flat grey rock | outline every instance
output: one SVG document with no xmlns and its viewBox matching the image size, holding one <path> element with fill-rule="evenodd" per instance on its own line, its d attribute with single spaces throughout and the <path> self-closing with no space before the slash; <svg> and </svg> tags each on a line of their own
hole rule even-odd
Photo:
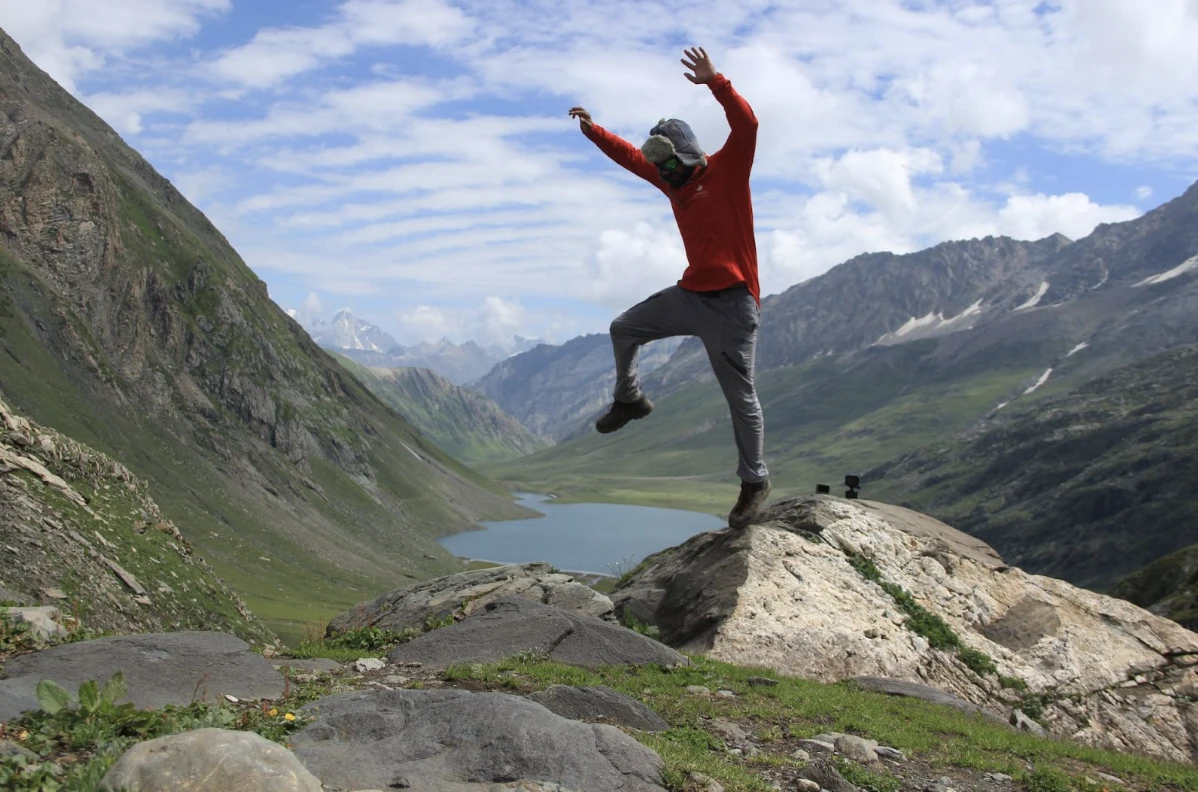
<svg viewBox="0 0 1198 792">
<path fill-rule="evenodd" d="M 859 792 L 858 788 L 853 784 L 845 779 L 840 774 L 833 762 L 825 758 L 820 757 L 814 759 L 807 765 L 798 771 L 799 777 L 807 779 L 819 784 L 820 788 L 829 792 Z"/>
<path fill-rule="evenodd" d="M 661 792 L 662 761 L 656 753 L 612 726 L 583 723 L 561 717 L 521 696 L 453 690 L 402 690 L 348 691 L 307 704 L 302 711 L 317 716 L 314 722 L 291 738 L 296 757 L 330 789 L 402 789 L 467 792 L 518 779 L 549 782 L 571 790 L 601 790 L 613 792 Z"/>
<path fill-rule="evenodd" d="M 0 721 L 10 720 L 24 710 L 37 708 L 35 687 L 41 680 L 52 680 L 74 693 L 83 681 L 92 680 L 102 684 L 119 671 L 123 673 L 128 688 L 127 699 L 139 708 L 159 708 L 168 704 L 185 705 L 197 699 L 213 701 L 225 693 L 242 699 L 281 698 L 284 692 L 284 678 L 264 657 L 249 650 L 248 644 L 233 636 L 216 632 L 178 632 L 103 638 L 58 646 L 14 658 L 5 664 L 6 680 L 0 680 Z"/>
<path fill-rule="evenodd" d="M 589 723 L 601 723 L 653 732 L 666 731 L 669 727 L 668 723 L 643 703 L 607 686 L 578 688 L 567 685 L 553 685 L 544 690 L 533 693 L 527 696 L 561 717 Z"/>
<path fill-rule="evenodd" d="M 517 597 L 568 610 L 574 610 L 600 617 L 611 613 L 613 605 L 608 597 L 576 581 L 572 576 L 555 571 L 545 562 L 530 562 L 457 573 L 407 585 L 369 601 L 358 604 L 352 609 L 335 617 L 329 624 L 327 633 L 332 636 L 364 625 L 399 631 L 410 628 L 422 629 L 430 616 L 439 619 L 450 616 L 460 619 L 470 615 L 497 599 Z"/>
<path fill-rule="evenodd" d="M 556 608 L 520 598 L 495 600 L 462 622 L 428 632 L 394 649 L 387 657 L 391 664 L 420 663 L 429 668 L 444 668 L 453 664 L 494 662 L 530 650 L 543 652 L 556 661 L 582 666 L 659 664 L 672 667 L 689 663 L 687 658 L 664 645 L 634 631 L 583 613 Z"/>
<path fill-rule="evenodd" d="M 868 676 L 859 676 L 850 680 L 862 688 L 891 695 L 914 698 L 949 707 L 968 713 L 980 713 L 989 720 L 998 723 L 1006 722 L 1001 716 L 973 703 L 941 690 L 923 684 L 908 681 Z"/>
</svg>

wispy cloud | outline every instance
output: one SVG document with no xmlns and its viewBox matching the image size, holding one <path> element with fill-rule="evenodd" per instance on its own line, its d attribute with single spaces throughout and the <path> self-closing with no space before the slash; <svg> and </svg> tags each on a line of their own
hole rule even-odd
<svg viewBox="0 0 1198 792">
<path fill-rule="evenodd" d="M 720 148 L 728 130 L 723 113 L 708 91 L 682 79 L 681 47 L 703 43 L 761 119 L 753 183 L 763 286 L 777 292 L 863 251 L 910 251 L 942 240 L 991 234 L 1083 236 L 1097 224 L 1134 217 L 1139 202 L 1183 189 L 1178 173 L 1198 174 L 1198 6 L 1187 0 L 1066 0 L 817 1 L 613 0 L 601 5 L 575 0 L 327 0 L 276 14 L 261 9 L 253 26 L 225 0 L 113 0 L 101 5 L 72 0 L 25 4 L 0 0 L 0 22 L 35 59 L 112 123 L 218 222 L 279 299 L 299 306 L 314 291 L 360 299 L 376 313 L 369 317 L 404 341 L 514 330 L 530 335 L 603 328 L 614 312 L 675 279 L 686 263 L 668 204 L 659 193 L 605 160 L 564 114 L 573 103 L 589 107 L 598 122 L 638 143 L 660 116 L 686 117 L 709 152 Z M 491 309 L 502 323 L 475 321 Z"/>
</svg>

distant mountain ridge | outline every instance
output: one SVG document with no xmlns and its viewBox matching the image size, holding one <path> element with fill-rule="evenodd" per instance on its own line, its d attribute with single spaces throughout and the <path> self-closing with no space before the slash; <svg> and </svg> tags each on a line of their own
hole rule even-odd
<svg viewBox="0 0 1198 792">
<path fill-rule="evenodd" d="M 463 385 L 486 374 L 494 365 L 507 358 L 537 346 L 541 341 L 514 335 L 500 343 L 482 345 L 472 340 L 459 344 L 444 339 L 405 347 L 379 328 L 359 318 L 347 308 L 336 314 L 331 323 L 318 320 L 308 327 L 313 339 L 324 348 L 340 353 L 365 366 L 376 368 L 422 368 L 432 370 L 455 385 Z"/>
<path fill-rule="evenodd" d="M 393 407 L 435 444 L 455 458 L 469 465 L 510 459 L 532 453 L 553 444 L 549 439 L 535 435 L 486 397 L 454 384 L 429 369 L 366 367 L 343 356 L 344 365 L 380 398 Z"/>
</svg>

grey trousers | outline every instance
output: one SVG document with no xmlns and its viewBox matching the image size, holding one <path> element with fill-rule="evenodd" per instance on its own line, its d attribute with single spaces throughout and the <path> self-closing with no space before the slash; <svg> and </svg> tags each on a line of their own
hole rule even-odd
<svg viewBox="0 0 1198 792">
<path fill-rule="evenodd" d="M 675 285 L 657 293 L 629 309 L 614 320 L 610 328 L 616 367 L 615 400 L 634 402 L 642 395 L 637 366 L 638 349 L 648 342 L 667 337 L 686 335 L 699 337 L 705 346 L 713 371 L 729 405 L 739 460 L 737 473 L 742 481 L 757 483 L 769 477 L 763 454 L 764 421 L 753 378 L 755 351 L 759 321 L 759 309 L 753 296 L 743 287 L 712 294 L 693 292 Z"/>
</svg>

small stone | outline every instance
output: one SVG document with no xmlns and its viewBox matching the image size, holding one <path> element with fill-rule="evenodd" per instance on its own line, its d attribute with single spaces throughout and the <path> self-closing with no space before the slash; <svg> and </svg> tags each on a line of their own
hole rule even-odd
<svg viewBox="0 0 1198 792">
<path fill-rule="evenodd" d="M 790 754 L 791 758 L 803 763 L 810 761 L 810 755 L 808 751 L 801 749 L 797 749 Z"/>
<path fill-rule="evenodd" d="M 692 771 L 687 775 L 688 786 L 693 785 L 701 792 L 724 792 L 724 788 L 718 781 L 698 772 Z"/>
<path fill-rule="evenodd" d="M 835 746 L 845 758 L 858 763 L 866 764 L 877 762 L 879 758 L 875 750 L 878 746 L 876 742 L 852 735 L 843 735 L 836 740 Z"/>
<path fill-rule="evenodd" d="M 844 733 L 834 732 L 832 733 L 822 733 L 815 735 L 812 739 L 832 744 L 834 746 L 838 738 L 845 736 Z"/>
<path fill-rule="evenodd" d="M 1002 773 L 994 773 L 990 775 L 992 780 L 998 783 L 1008 783 L 1013 781 L 1013 777 L 1009 775 Z"/>
<path fill-rule="evenodd" d="M 1113 784 L 1119 786 L 1126 786 L 1126 782 L 1115 776 L 1100 772 L 1096 773 L 1100 779 L 1110 784 Z"/>
<path fill-rule="evenodd" d="M 880 631 L 876 628 L 871 627 L 864 631 L 864 637 L 871 639 L 875 639 L 879 637 Z"/>
<path fill-rule="evenodd" d="M 725 689 L 721 689 L 716 692 L 716 696 L 727 698 L 736 698 L 736 693 L 733 691 Z"/>
<path fill-rule="evenodd" d="M 1024 731 L 1039 736 L 1044 736 L 1047 730 L 1020 710 L 1017 709 L 1012 711 L 1009 720 L 1010 724 L 1020 731 Z"/>
<path fill-rule="evenodd" d="M 906 757 L 902 751 L 888 746 L 877 746 L 874 750 L 877 756 L 884 759 L 890 759 L 896 761 L 904 761 Z"/>
<path fill-rule="evenodd" d="M 711 693 L 710 689 L 704 686 L 693 685 L 686 688 L 687 692 L 694 695 L 710 695 Z"/>
<path fill-rule="evenodd" d="M 385 682 L 392 685 L 402 685 L 410 681 L 410 678 L 402 675 L 389 675 L 384 678 Z"/>
<path fill-rule="evenodd" d="M 379 670 L 386 666 L 386 662 L 379 658 L 368 658 L 360 658 L 354 661 L 354 667 L 358 672 L 363 673 Z"/>
<path fill-rule="evenodd" d="M 748 737 L 748 733 L 736 723 L 721 719 L 714 719 L 708 724 L 711 731 L 726 739 L 735 740 L 746 740 Z"/>
<path fill-rule="evenodd" d="M 727 751 L 731 755 L 737 756 L 741 756 L 743 753 L 742 749 L 738 748 L 732 748 Z"/>
<path fill-rule="evenodd" d="M 747 678 L 747 682 L 750 686 L 759 687 L 770 687 L 778 685 L 778 680 L 758 676 Z"/>
<path fill-rule="evenodd" d="M 816 753 L 833 753 L 835 750 L 835 744 L 820 740 L 810 739 L 802 739 L 798 741 L 798 745 L 805 750 Z"/>
<path fill-rule="evenodd" d="M 42 592 L 44 596 L 51 599 L 64 600 L 68 598 L 68 595 L 59 588 L 43 588 Z"/>
<path fill-rule="evenodd" d="M 821 788 L 820 784 L 808 779 L 798 779 L 795 786 L 796 792 L 820 792 Z"/>
</svg>

